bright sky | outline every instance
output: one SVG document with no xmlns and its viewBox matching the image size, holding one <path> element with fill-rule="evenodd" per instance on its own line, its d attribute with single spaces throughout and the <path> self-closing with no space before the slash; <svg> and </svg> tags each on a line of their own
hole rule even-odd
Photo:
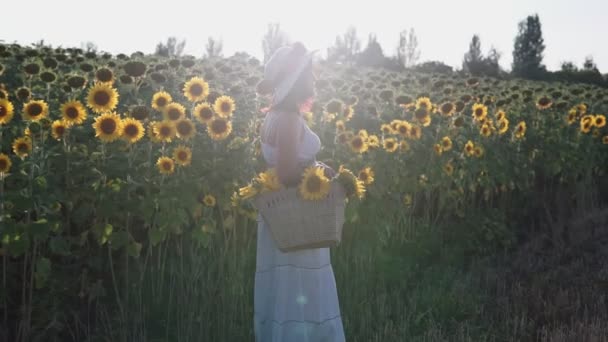
<svg viewBox="0 0 608 342">
<path fill-rule="evenodd" d="M 348 0 L 301 0 L 297 2 L 285 0 L 225 0 L 209 1 L 179 0 L 163 1 L 119 0 L 90 1 L 84 0 L 46 0 L 8 1 L 2 3 L 2 33 L 0 40 L 26 45 L 42 39 L 54 46 L 80 47 L 82 42 L 91 41 L 101 50 L 115 53 L 140 51 L 151 54 L 158 42 L 173 36 L 187 40 L 185 53 L 201 57 L 208 36 L 224 39 L 224 55 L 230 55 L 237 51 L 245 51 L 256 56 L 261 57 L 261 40 L 270 22 L 279 22 L 292 40 L 300 40 L 310 49 L 319 49 L 325 53 L 327 47 L 351 25 L 355 26 L 364 46 L 370 32 L 375 33 L 386 54 L 394 54 L 400 30 L 413 27 L 417 33 L 422 60 L 440 60 L 459 69 L 473 33 L 480 36 L 484 54 L 494 45 L 502 54 L 501 65 L 511 69 L 513 40 L 517 32 L 517 23 L 531 13 L 539 13 L 546 46 L 544 62 L 550 70 L 558 69 L 562 61 L 572 61 L 580 67 L 586 56 L 591 55 L 602 72 L 608 72 L 608 46 L 604 40 L 608 30 L 608 0 L 425 0 L 421 1 L 377 0 L 370 1 Z"/>
</svg>

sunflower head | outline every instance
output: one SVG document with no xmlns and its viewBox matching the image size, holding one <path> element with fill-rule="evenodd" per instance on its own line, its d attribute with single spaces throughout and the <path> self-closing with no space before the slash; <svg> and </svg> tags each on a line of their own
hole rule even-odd
<svg viewBox="0 0 608 342">
<path fill-rule="evenodd" d="M 449 151 L 452 147 L 452 143 L 451 139 L 447 136 L 446 136 L 442 138 L 441 143 L 441 147 L 443 151 Z"/>
<path fill-rule="evenodd" d="M 498 130 L 499 134 L 503 134 L 507 132 L 509 126 L 509 122 L 508 119 L 504 118 L 503 119 L 498 121 Z"/>
<path fill-rule="evenodd" d="M 172 102 L 172 98 L 170 94 L 166 92 L 162 91 L 161 91 L 154 94 L 151 103 L 152 108 L 158 111 L 162 112 L 165 108 L 168 105 Z"/>
<path fill-rule="evenodd" d="M 47 103 L 41 100 L 34 100 L 26 103 L 23 108 L 23 115 L 26 120 L 34 121 L 35 122 L 40 120 L 48 115 L 48 107 Z"/>
<path fill-rule="evenodd" d="M 426 109 L 427 112 L 430 112 L 433 107 L 433 105 L 431 101 L 428 97 L 421 97 L 417 99 L 415 105 L 416 110 L 423 108 Z"/>
<path fill-rule="evenodd" d="M 487 108 L 484 104 L 477 103 L 472 106 L 472 112 L 473 118 L 477 121 L 484 120 L 487 115 Z"/>
<path fill-rule="evenodd" d="M 174 149 L 173 152 L 173 158 L 178 165 L 183 166 L 187 166 L 191 164 L 192 158 L 192 152 L 190 148 L 183 145 L 180 145 Z"/>
<path fill-rule="evenodd" d="M 175 122 L 176 131 L 177 135 L 180 139 L 186 140 L 186 141 L 191 139 L 196 133 L 196 129 L 194 124 L 191 120 L 184 118 L 183 118 L 176 121 Z"/>
<path fill-rule="evenodd" d="M 77 125 L 82 124 L 85 120 L 87 116 L 86 108 L 84 106 L 81 102 L 76 100 L 72 100 L 62 104 L 60 110 L 61 110 L 62 118 L 65 123 L 69 125 Z"/>
<path fill-rule="evenodd" d="M 144 136 L 145 130 L 142 123 L 140 121 L 133 118 L 127 118 L 122 120 L 122 124 L 121 135 L 124 140 L 131 144 L 132 144 L 140 140 Z"/>
<path fill-rule="evenodd" d="M 222 140 L 226 138 L 231 133 L 232 129 L 232 123 L 226 118 L 216 115 L 207 125 L 207 131 L 209 136 L 214 140 Z"/>
<path fill-rule="evenodd" d="M 524 137 L 526 130 L 526 123 L 523 121 L 522 121 L 518 123 L 514 131 L 515 137 L 518 139 L 520 139 Z"/>
<path fill-rule="evenodd" d="M 14 115 L 14 108 L 12 104 L 8 99 L 4 98 L 0 100 L 0 125 L 5 125 L 9 123 L 12 119 Z"/>
<path fill-rule="evenodd" d="M 138 105 L 131 108 L 130 113 L 131 117 L 137 120 L 142 121 L 143 121 L 149 118 L 150 113 L 149 108 L 143 105 Z"/>
<path fill-rule="evenodd" d="M 32 143 L 31 139 L 27 136 L 23 136 L 25 137 L 21 137 L 14 140 L 12 146 L 13 152 L 22 159 L 23 159 L 31 153 L 32 149 Z"/>
<path fill-rule="evenodd" d="M 467 156 L 473 156 L 475 152 L 475 148 L 474 143 L 470 140 L 465 144 L 464 151 Z"/>
<path fill-rule="evenodd" d="M 367 151 L 368 150 L 368 146 L 365 140 L 365 138 L 357 134 L 357 135 L 352 136 L 354 137 L 350 140 L 350 146 L 353 151 L 357 153 L 363 153 Z"/>
<path fill-rule="evenodd" d="M 308 167 L 304 170 L 302 179 L 298 187 L 300 193 L 302 197 L 307 200 L 319 200 L 325 198 L 329 192 L 331 184 L 329 179 L 324 175 L 324 170 L 320 167 L 312 166 Z"/>
<path fill-rule="evenodd" d="M 214 113 L 210 105 L 206 102 L 203 102 L 199 104 L 194 108 L 194 117 L 200 122 L 204 124 L 206 124 L 210 122 L 214 117 Z"/>
<path fill-rule="evenodd" d="M 277 175 L 275 168 L 270 168 L 265 171 L 259 174 L 257 178 L 254 183 L 260 184 L 261 188 L 260 192 L 264 193 L 265 192 L 269 192 L 276 191 L 281 189 L 282 185 Z"/>
<path fill-rule="evenodd" d="M 606 117 L 603 115 L 595 115 L 593 119 L 593 125 L 596 127 L 601 128 L 605 126 L 606 124 Z"/>
<path fill-rule="evenodd" d="M 440 107 L 439 109 L 442 115 L 446 116 L 450 116 L 455 113 L 456 109 L 456 106 L 451 102 L 444 102 Z"/>
<path fill-rule="evenodd" d="M 171 158 L 164 156 L 160 156 L 162 157 L 159 157 L 156 164 L 158 169 L 161 174 L 168 175 L 173 173 L 175 168 L 174 162 Z"/>
<path fill-rule="evenodd" d="M 165 120 L 176 121 L 181 119 L 185 117 L 185 107 L 179 103 L 173 102 L 164 107 L 163 113 L 164 117 Z"/>
<path fill-rule="evenodd" d="M 120 136 L 122 132 L 122 121 L 118 114 L 114 113 L 105 113 L 95 118 L 95 122 L 93 124 L 96 134 L 95 136 L 97 137 L 105 143 L 111 142 L 117 140 Z"/>
<path fill-rule="evenodd" d="M 99 69 L 98 69 L 95 74 L 96 80 L 101 83 L 105 83 L 112 84 L 114 81 L 114 74 L 112 70 L 108 68 L 104 67 Z"/>
<path fill-rule="evenodd" d="M 214 196 L 210 194 L 208 194 L 204 196 L 202 201 L 204 205 L 208 206 L 209 207 L 214 207 L 216 204 L 216 200 Z"/>
<path fill-rule="evenodd" d="M 92 109 L 96 113 L 100 114 L 104 113 L 109 112 L 115 109 L 118 103 L 118 99 L 119 95 L 117 91 L 109 85 L 105 83 L 97 83 L 89 89 L 87 97 L 87 103 L 88 107 Z"/>
<path fill-rule="evenodd" d="M 361 170 L 360 170 L 358 174 L 358 178 L 366 185 L 368 185 L 374 182 L 374 171 L 370 168 L 372 167 L 367 167 Z"/>
<path fill-rule="evenodd" d="M 551 107 L 552 103 L 551 98 L 550 98 L 546 96 L 542 96 L 537 100 L 536 107 L 541 110 L 547 109 Z"/>
<path fill-rule="evenodd" d="M 365 183 L 355 175 L 348 169 L 343 166 L 345 165 L 340 165 L 337 177 L 337 181 L 344 187 L 347 197 L 351 198 L 355 197 L 361 199 L 364 197 L 365 191 Z"/>
<path fill-rule="evenodd" d="M 51 133 L 53 137 L 57 140 L 61 140 L 67 132 L 68 126 L 63 120 L 54 120 L 52 124 L 51 129 Z"/>
<path fill-rule="evenodd" d="M 397 140 L 394 138 L 386 138 L 385 140 L 384 138 L 383 145 L 384 149 L 388 152 L 395 152 L 399 146 L 398 145 Z"/>
<path fill-rule="evenodd" d="M 164 120 L 165 121 L 156 122 L 153 128 L 156 139 L 161 142 L 171 142 L 176 135 L 176 129 L 174 121 Z"/>
<path fill-rule="evenodd" d="M 489 137 L 491 135 L 492 131 L 491 127 L 487 124 L 483 124 L 480 130 L 480 134 L 485 137 Z"/>
<path fill-rule="evenodd" d="M 209 94 L 209 86 L 207 82 L 203 79 L 199 77 L 193 77 L 188 81 L 184 84 L 183 91 L 184 95 L 189 101 L 193 102 L 197 102 L 204 101 Z"/>
<path fill-rule="evenodd" d="M 8 155 L 1 153 L 0 154 L 0 176 L 9 172 L 12 164 L 10 157 Z M 0 177 L 0 182 L 2 179 L 2 177 Z"/>
<path fill-rule="evenodd" d="M 214 105 L 214 109 L 217 114 L 223 117 L 229 118 L 233 115 L 232 114 L 235 109 L 235 103 L 233 99 L 231 97 L 227 96 L 220 96 L 215 100 Z"/>
<path fill-rule="evenodd" d="M 450 163 L 446 163 L 443 168 L 445 173 L 449 176 L 451 176 L 453 174 L 454 168 L 452 164 Z"/>
</svg>

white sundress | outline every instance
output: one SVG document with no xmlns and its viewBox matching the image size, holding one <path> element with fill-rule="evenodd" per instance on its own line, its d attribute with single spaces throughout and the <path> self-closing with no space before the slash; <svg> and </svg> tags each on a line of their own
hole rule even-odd
<svg viewBox="0 0 608 342">
<path fill-rule="evenodd" d="M 255 282 L 254 287 L 254 332 L 256 342 L 344 342 L 345 338 L 341 317 L 335 279 L 330 259 L 330 248 L 319 248 L 283 253 L 277 248 L 272 236 L 261 216 L 258 213 L 258 226 Z M 304 134 L 297 146 L 298 162 L 313 161 L 321 146 L 320 138 L 309 128 L 304 118 L 299 117 L 304 127 Z M 276 165 L 276 148 L 262 141 L 262 152 L 265 160 L 270 167 Z M 262 129 L 272 128 L 278 112 L 268 112 Z"/>
</svg>

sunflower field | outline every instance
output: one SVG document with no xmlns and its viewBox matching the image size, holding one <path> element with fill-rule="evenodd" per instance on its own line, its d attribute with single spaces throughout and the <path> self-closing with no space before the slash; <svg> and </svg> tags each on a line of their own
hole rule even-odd
<svg viewBox="0 0 608 342">
<path fill-rule="evenodd" d="M 252 341 L 253 291 L 257 214 L 244 196 L 251 178 L 265 171 L 257 134 L 269 100 L 256 96 L 255 86 L 262 76 L 262 63 L 244 53 L 218 59 L 166 58 L 139 53 L 114 55 L 69 48 L 33 47 L 0 44 L 0 230 L 2 265 L 2 334 L 8 341 Z M 434 341 L 461 335 L 462 340 L 499 340 L 507 332 L 517 331 L 514 340 L 529 338 L 542 322 L 532 321 L 514 330 L 515 319 L 487 313 L 488 300 L 473 289 L 480 285 L 463 276 L 460 265 L 514 249 L 530 230 L 541 229 L 545 218 L 571 217 L 584 208 L 599 207 L 606 203 L 608 152 L 608 90 L 586 85 L 536 82 L 513 79 L 474 78 L 466 75 L 403 73 L 320 63 L 313 110 L 303 115 L 324 144 L 317 158 L 336 169 L 348 168 L 358 179 L 360 197 L 348 201 L 343 241 L 332 253 L 346 333 L 350 341 L 398 341 L 405 337 Z M 441 260 L 448 265 L 441 269 L 432 268 Z"/>
</svg>

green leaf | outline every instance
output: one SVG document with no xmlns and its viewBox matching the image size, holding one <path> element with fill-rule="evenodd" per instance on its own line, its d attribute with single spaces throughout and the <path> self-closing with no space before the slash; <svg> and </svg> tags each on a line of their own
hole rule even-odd
<svg viewBox="0 0 608 342">
<path fill-rule="evenodd" d="M 139 257 L 141 252 L 142 246 L 142 244 L 135 241 L 132 241 L 127 248 L 127 251 L 130 256 L 137 258 Z"/>
<path fill-rule="evenodd" d="M 56 236 L 58 237 L 54 237 L 50 240 L 49 245 L 50 249 L 53 253 L 61 255 L 66 256 L 70 254 L 70 249 L 69 242 L 61 236 Z"/>
<path fill-rule="evenodd" d="M 127 232 L 125 231 L 117 231 L 119 232 L 114 232 L 109 239 L 109 242 L 112 248 L 116 250 L 121 248 L 125 246 L 129 243 L 129 236 Z"/>
<path fill-rule="evenodd" d="M 154 229 L 149 230 L 149 237 L 151 245 L 154 246 L 163 241 L 165 237 L 165 233 L 158 228 L 154 228 Z"/>
</svg>

